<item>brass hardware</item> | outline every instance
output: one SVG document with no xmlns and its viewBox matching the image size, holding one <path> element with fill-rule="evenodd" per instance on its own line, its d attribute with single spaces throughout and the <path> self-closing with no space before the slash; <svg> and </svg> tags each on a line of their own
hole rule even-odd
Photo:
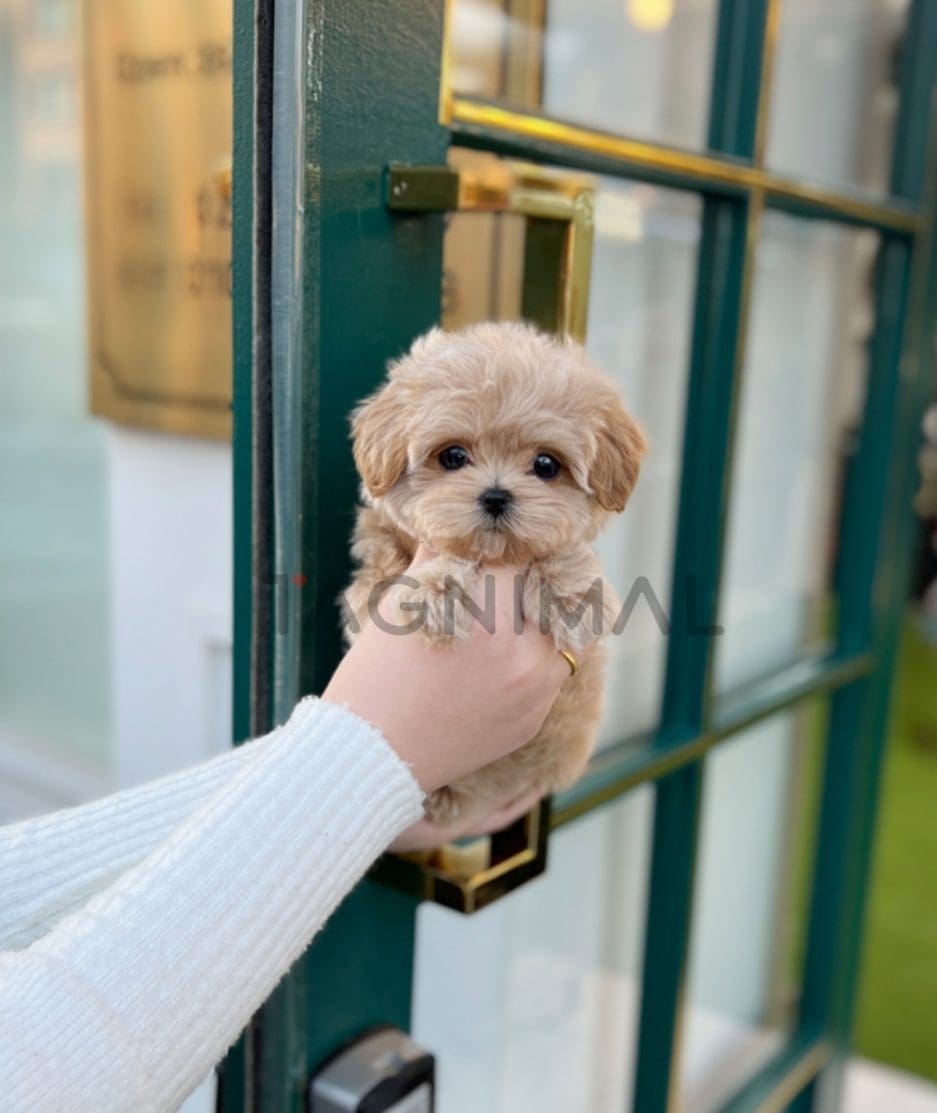
<svg viewBox="0 0 937 1113">
<path fill-rule="evenodd" d="M 231 5 L 217 0 L 195 6 L 178 0 L 153 5 L 142 0 L 98 0 L 84 5 L 84 96 L 91 409 L 96 413 L 130 425 L 226 440 L 231 432 L 231 47 Z"/>
<path fill-rule="evenodd" d="M 525 111 L 460 96 L 443 97 L 444 111 L 440 119 L 451 126 L 466 125 L 473 129 L 484 128 L 529 140 L 545 142 L 621 162 L 625 171 L 627 164 L 662 173 L 677 175 L 686 180 L 686 188 L 716 186 L 741 193 L 762 190 L 767 200 L 798 202 L 822 215 L 914 235 L 923 228 L 923 218 L 919 212 L 901 203 L 870 199 L 775 175 L 749 163 L 665 147 L 576 125 Z"/>
<path fill-rule="evenodd" d="M 466 849 L 445 847 L 431 854 L 385 855 L 371 871 L 371 876 L 382 882 L 458 911 L 468 914 L 487 906 L 527 881 L 543 873 L 546 867 L 547 838 L 550 825 L 549 799 L 506 830 L 476 841 Z M 463 856 L 465 867 L 457 860 L 459 855 Z"/>
<path fill-rule="evenodd" d="M 834 1047 L 827 1040 L 821 1040 L 807 1051 L 793 1066 L 777 1085 L 757 1107 L 755 1113 L 782 1113 L 805 1087 L 828 1065 L 835 1055 Z"/>
<path fill-rule="evenodd" d="M 523 289 L 523 316 L 550 331 L 568 334 L 582 341 L 585 337 L 588 311 L 588 294 L 594 231 L 594 190 L 590 181 L 567 174 L 549 172 L 541 167 L 518 163 L 490 162 L 483 166 L 441 167 L 417 167 L 394 164 L 388 170 L 388 208 L 398 212 L 469 211 L 518 214 L 527 218 Z"/>
</svg>

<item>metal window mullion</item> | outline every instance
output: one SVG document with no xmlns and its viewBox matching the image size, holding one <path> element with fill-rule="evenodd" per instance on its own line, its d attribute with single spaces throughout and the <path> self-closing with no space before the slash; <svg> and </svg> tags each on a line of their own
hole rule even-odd
<svg viewBox="0 0 937 1113">
<path fill-rule="evenodd" d="M 671 741 L 666 747 L 654 746 L 651 731 L 632 736 L 598 754 L 586 774 L 576 786 L 554 799 L 551 829 L 565 825 L 641 784 L 660 779 L 701 758 L 705 753 L 769 716 L 840 688 L 869 673 L 875 665 L 871 654 L 862 654 L 805 658 L 768 678 L 746 687 L 745 694 L 718 701 L 712 723 L 706 728 Z"/>
<path fill-rule="evenodd" d="M 846 990 L 845 945 L 850 932 L 850 910 L 867 864 L 860 853 L 861 832 L 869 819 L 869 794 L 878 778 L 885 730 L 873 731 L 869 716 L 870 702 L 884 668 L 881 664 L 875 672 L 834 693 L 831 703 L 818 835 L 802 982 L 803 990 L 799 1022 L 802 1032 L 824 1034 L 842 1045 L 841 1003 Z M 847 475 L 839 535 L 840 560 L 834 578 L 839 601 L 838 644 L 844 651 L 873 642 L 873 603 L 879 539 L 885 522 L 887 477 L 894 436 L 902 339 L 910 264 L 910 246 L 898 239 L 883 244 L 876 282 L 876 326 L 869 359 L 869 379 L 860 450 L 851 462 Z M 817 1085 L 810 1085 L 794 1106 L 803 1112 L 812 1108 Z"/>
<path fill-rule="evenodd" d="M 754 156 L 767 109 L 763 78 L 765 43 L 771 0 L 722 0 L 718 11 L 713 69 L 714 74 L 708 140 L 710 150 L 746 159 Z M 752 50 L 752 44 L 762 44 L 761 50 Z M 752 90 L 762 90 L 757 96 L 750 95 Z"/>
<path fill-rule="evenodd" d="M 286 721 L 299 695 L 300 594 L 293 579 L 300 569 L 301 478 L 300 473 L 302 397 L 302 262 L 304 31 L 306 16 L 304 0 L 268 0 L 257 12 L 264 39 L 263 113 L 258 120 L 255 142 L 264 149 L 268 170 L 264 183 L 267 211 L 255 230 L 258 254 L 264 258 L 261 321 L 254 344 L 262 350 L 266 381 L 265 434 L 257 449 L 263 462 L 264 486 L 258 488 L 254 511 L 265 532 L 266 568 L 255 572 L 267 602 L 264 634 L 266 641 L 263 679 L 258 681 L 263 718 L 254 725 L 256 735 Z M 282 980 L 252 1020 L 249 1031 L 252 1082 L 249 1108 L 259 1111 L 289 1109 L 297 1074 L 305 1064 L 302 1038 L 306 1028 L 309 1002 L 301 967 Z"/>
<path fill-rule="evenodd" d="M 888 231 L 915 232 L 922 223 L 915 205 L 902 198 L 882 198 L 855 190 L 838 190 L 802 180 L 770 173 L 738 157 L 711 152 L 704 154 L 602 133 L 494 105 L 468 100 L 458 102 L 472 118 L 453 121 L 452 133 L 459 146 L 495 153 L 505 157 L 730 198 L 763 192 L 770 206 L 800 215 Z"/>
<path fill-rule="evenodd" d="M 754 248 L 763 200 L 761 189 L 749 189 L 740 197 L 705 195 L 699 250 L 690 373 L 685 416 L 681 485 L 671 598 L 672 622 L 657 748 L 665 748 L 705 726 L 708 677 L 712 667 L 713 639 L 700 631 L 716 623 L 732 429 L 743 356 Z M 675 1103 L 695 881 L 698 834 L 704 770 L 700 759 L 663 778 L 657 783 L 645 940 L 639 1038 L 633 1104 L 634 1113 L 666 1113 Z M 751 160 L 754 151 L 768 0 L 722 0 L 713 66 L 709 135 L 712 148 Z"/>
<path fill-rule="evenodd" d="M 868 198 L 832 193 L 822 188 L 782 179 L 773 179 L 765 184 L 765 201 L 768 208 L 806 219 L 821 220 L 858 228 L 869 228 L 886 233 L 899 233 L 911 236 L 921 228 L 922 220 L 916 210 L 904 203 L 889 202 L 882 204 Z"/>
<path fill-rule="evenodd" d="M 797 1033 L 778 1054 L 720 1109 L 718 1113 L 781 1113 L 807 1088 L 830 1061 L 833 1051 L 828 1042 L 805 1033 Z"/>
<path fill-rule="evenodd" d="M 895 132 L 895 145 L 890 186 L 892 196 L 914 202 L 920 201 L 925 191 L 927 171 L 927 154 L 934 151 L 928 140 L 934 80 L 934 53 L 937 49 L 937 4 L 932 0 L 912 0 L 902 52 L 902 74 L 899 108 Z M 925 219 L 933 219 L 932 202 L 930 211 L 925 207 Z"/>
<path fill-rule="evenodd" d="M 698 268 L 697 295 L 685 431 L 679 518 L 672 591 L 672 628 L 657 749 L 666 749 L 688 733 L 702 730 L 705 681 L 709 664 L 710 638 L 693 630 L 713 623 L 720 559 L 720 531 L 713 525 L 723 517 L 724 477 L 738 364 L 746 265 L 752 208 L 749 202 L 706 199 Z M 700 762 L 695 762 L 659 780 L 656 793 L 638 1058 L 633 1109 L 638 1113 L 662 1113 L 668 1106 L 689 937 L 702 774 Z"/>
<path fill-rule="evenodd" d="M 901 447 L 890 475 L 881 553 L 874 591 L 879 603 L 874 639 L 880 650 L 881 667 L 870 677 L 864 728 L 867 740 L 858 786 L 858 822 L 854 843 L 855 865 L 850 901 L 843 919 L 846 928 L 842 954 L 843 971 L 833 1020 L 843 1045 L 849 1044 L 854 1020 L 854 1005 L 879 792 L 886 745 L 892 684 L 899 650 L 914 539 L 916 533 L 912 502 L 917 474 L 916 451 L 920 435 L 919 417 L 932 397 L 935 360 L 933 326 L 927 325 L 915 330 L 917 375 L 900 385 L 893 428 L 904 437 L 893 437 L 893 444 Z M 932 238 L 928 247 L 925 321 L 932 322 L 937 316 L 937 244 Z M 919 246 L 923 255 L 925 247 L 922 239 Z"/>
<path fill-rule="evenodd" d="M 270 726 L 272 602 L 270 589 L 272 478 L 270 466 L 271 396 L 269 249 L 272 214 L 270 199 L 272 78 L 271 0 L 234 0 L 233 17 L 233 170 L 232 174 L 233 434 L 233 568 L 232 731 L 235 744 L 265 732 Z M 218 1067 L 218 1111 L 254 1109 L 263 1026 L 259 1013 Z"/>
</svg>

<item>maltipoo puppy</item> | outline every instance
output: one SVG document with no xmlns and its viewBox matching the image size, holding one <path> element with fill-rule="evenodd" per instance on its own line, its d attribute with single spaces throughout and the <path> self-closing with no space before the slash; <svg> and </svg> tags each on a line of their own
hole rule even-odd
<svg viewBox="0 0 937 1113">
<path fill-rule="evenodd" d="M 604 651 L 595 647 L 578 666 L 577 654 L 611 631 L 619 606 L 589 545 L 609 515 L 623 510 L 635 484 L 646 447 L 643 434 L 623 406 L 614 384 L 591 365 L 579 343 L 551 338 L 524 324 L 480 324 L 452 334 L 436 329 L 416 341 L 407 355 L 390 366 L 388 382 L 355 410 L 352 420 L 353 447 L 365 504 L 359 511 L 352 550 L 358 568 L 343 601 L 347 640 L 367 622 L 385 586 L 404 574 L 420 542 L 438 555 L 389 588 L 388 604 L 401 616 L 401 628 L 419 627 L 414 634 L 442 643 L 467 636 L 472 621 L 484 621 L 467 604 L 482 564 L 510 563 L 524 570 L 516 594 L 526 617 L 551 634 L 559 651 L 569 654 L 570 674 L 539 733 L 520 749 L 472 775 L 432 794 L 426 804 L 427 817 L 442 823 L 469 812 L 480 816 L 537 788 L 546 793 L 570 786 L 583 770 L 593 746 L 602 708 Z"/>
</svg>

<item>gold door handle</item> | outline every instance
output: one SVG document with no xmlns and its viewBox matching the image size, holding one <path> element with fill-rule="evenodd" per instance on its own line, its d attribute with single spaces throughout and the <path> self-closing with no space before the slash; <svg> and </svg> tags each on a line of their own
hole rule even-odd
<svg viewBox="0 0 937 1113">
<path fill-rule="evenodd" d="M 580 341 L 585 339 L 594 228 L 594 191 L 592 183 L 566 173 L 553 173 L 539 166 L 501 162 L 479 167 L 410 166 L 396 163 L 389 166 L 387 202 L 389 209 L 400 212 L 470 211 L 519 214 L 527 219 L 522 292 L 522 317 L 551 332 L 569 335 Z"/>
</svg>

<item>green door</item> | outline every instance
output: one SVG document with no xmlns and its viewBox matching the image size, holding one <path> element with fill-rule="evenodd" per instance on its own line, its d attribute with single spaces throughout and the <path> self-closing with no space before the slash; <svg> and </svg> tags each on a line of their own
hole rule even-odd
<svg viewBox="0 0 937 1113">
<path fill-rule="evenodd" d="M 316 1065 L 365 1028 L 386 1022 L 407 1030 L 439 1057 L 439 1113 L 632 1110 L 636 1113 L 834 1109 L 847 1051 L 890 684 L 905 592 L 918 419 L 931 379 L 937 278 L 930 228 L 935 206 L 926 172 L 937 33 L 937 2 L 812 4 L 802 0 L 437 0 L 236 2 L 234 229 L 236 531 L 235 728 L 242 739 L 285 717 L 300 693 L 321 690 L 340 655 L 335 598 L 346 582 L 357 486 L 347 439 L 347 413 L 381 378 L 385 364 L 432 324 L 521 316 L 581 333 L 650 433 L 653 449 L 631 506 L 600 544 L 605 570 L 628 602 L 623 634 L 615 639 L 600 749 L 582 783 L 487 849 L 482 864 L 383 862 L 347 901 L 251 1025 L 222 1068 L 221 1109 L 300 1110 Z"/>
</svg>

